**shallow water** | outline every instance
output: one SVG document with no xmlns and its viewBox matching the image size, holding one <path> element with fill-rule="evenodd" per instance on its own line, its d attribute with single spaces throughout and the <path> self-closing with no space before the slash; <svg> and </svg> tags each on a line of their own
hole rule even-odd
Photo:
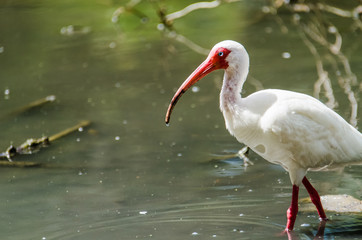
<svg viewBox="0 0 362 240">
<path fill-rule="evenodd" d="M 33 155 L 21 156 L 13 161 L 30 161 L 46 164 L 39 168 L 0 168 L 1 201 L 0 232 L 1 239 L 246 239 L 287 239 L 285 235 L 279 236 L 286 222 L 285 212 L 290 203 L 291 189 L 289 177 L 281 167 L 270 164 L 253 153 L 248 156 L 254 165 L 246 167 L 238 157 L 216 160 L 221 156 L 237 152 L 242 146 L 225 130 L 222 116 L 218 108 L 218 97 L 222 76 L 221 71 L 211 75 L 186 94 L 176 107 L 169 128 L 164 125 L 164 116 L 169 102 L 176 89 L 205 57 L 157 30 L 156 4 L 143 2 L 136 8 L 148 17 L 141 19 L 129 12 L 121 15 L 116 23 L 111 21 L 113 12 L 127 2 L 97 1 L 35 1 L 6 1 L 0 4 L 0 87 L 1 131 L 0 148 L 5 150 L 10 144 L 19 145 L 27 139 L 51 135 L 86 119 L 92 121 L 91 126 L 55 141 L 48 147 Z M 207 49 L 223 39 L 233 39 L 244 44 L 251 57 L 250 75 L 243 94 L 247 95 L 259 88 L 281 88 L 312 94 L 317 75 L 314 58 L 302 40 L 302 30 L 289 20 L 295 15 L 284 9 L 277 15 L 268 14 L 267 1 L 244 1 L 221 5 L 217 8 L 196 11 L 175 21 L 174 28 L 181 34 Z M 308 173 L 311 181 L 321 194 L 348 194 L 360 199 L 362 195 L 361 167 L 352 166 L 342 172 Z M 334 23 L 343 37 L 342 49 L 358 82 L 362 74 L 361 30 L 353 31 L 353 21 L 324 13 L 323 17 Z M 357 239 L 362 237 L 362 219 L 360 214 L 339 214 L 328 212 L 329 221 L 326 226 L 324 239 Z M 334 72 L 338 71 L 345 77 L 341 63 L 335 60 L 321 44 L 314 43 L 324 60 L 338 104 L 336 111 L 349 120 L 351 112 L 349 101 Z M 319 220 L 315 212 L 300 212 L 296 223 L 295 238 L 311 240 L 318 230 Z M 30 102 L 52 94 L 56 95 L 56 101 L 12 116 L 12 111 Z M 164 2 L 170 12 L 186 7 L 186 2 Z M 355 95 L 359 97 L 359 83 L 351 84 Z M 300 197 L 308 196 L 302 187 Z M 321 101 L 328 101 L 321 91 Z M 350 10 L 354 6 L 339 6 Z M 328 35 L 328 39 L 333 42 L 333 36 Z M 302 14 L 306 22 L 310 19 Z"/>
</svg>

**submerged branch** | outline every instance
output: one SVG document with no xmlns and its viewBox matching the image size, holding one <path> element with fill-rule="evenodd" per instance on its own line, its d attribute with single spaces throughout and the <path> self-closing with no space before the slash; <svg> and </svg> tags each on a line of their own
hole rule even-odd
<svg viewBox="0 0 362 240">
<path fill-rule="evenodd" d="M 85 127 L 89 126 L 91 122 L 87 120 L 83 120 L 85 121 L 82 121 L 76 125 L 72 127 L 71 127 L 49 137 L 49 141 L 51 142 L 67 135 L 78 130 L 82 130 Z"/>
<path fill-rule="evenodd" d="M 4 160 L 0 160 L 0 167 L 11 167 L 24 168 L 35 167 L 39 167 L 43 165 L 40 163 L 34 162 L 20 161 L 16 161 L 16 162 Z"/>
<path fill-rule="evenodd" d="M 81 129 L 90 125 L 90 121 L 82 121 L 76 125 L 51 136 L 46 138 L 46 136 L 36 139 L 31 138 L 26 140 L 25 142 L 18 147 L 11 146 L 5 151 L 0 154 L 0 159 L 8 159 L 5 161 L 0 161 L 0 166 L 16 166 L 20 167 L 35 166 L 40 165 L 33 162 L 28 162 L 25 165 L 24 162 L 13 162 L 11 159 L 18 155 L 31 154 L 37 152 L 42 148 L 49 146 L 50 143 L 54 141 L 71 133 Z"/>
<path fill-rule="evenodd" d="M 49 96 L 33 101 L 26 105 L 14 110 L 10 113 L 4 116 L 3 115 L 3 119 L 5 117 L 17 115 L 21 113 L 25 112 L 34 108 L 39 107 L 43 105 L 48 103 L 53 102 L 56 100 L 56 96 L 54 95 L 49 95 Z"/>
</svg>

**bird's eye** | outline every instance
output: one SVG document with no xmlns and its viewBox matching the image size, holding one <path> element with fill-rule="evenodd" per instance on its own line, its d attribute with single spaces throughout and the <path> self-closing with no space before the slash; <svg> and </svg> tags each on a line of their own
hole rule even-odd
<svg viewBox="0 0 362 240">
<path fill-rule="evenodd" d="M 220 55 L 220 57 L 224 55 L 224 53 L 223 52 L 219 52 L 218 55 L 219 57 Z"/>
</svg>

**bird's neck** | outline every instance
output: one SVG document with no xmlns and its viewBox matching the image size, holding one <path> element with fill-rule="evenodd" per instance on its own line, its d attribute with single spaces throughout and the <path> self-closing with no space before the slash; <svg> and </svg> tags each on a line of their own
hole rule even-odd
<svg viewBox="0 0 362 240">
<path fill-rule="evenodd" d="M 258 121 L 252 113 L 250 107 L 242 97 L 241 94 L 242 88 L 247 76 L 248 72 L 248 63 L 246 66 L 237 68 L 239 70 L 229 71 L 225 71 L 224 79 L 222 89 L 220 95 L 220 108 L 223 114 L 226 128 L 227 128 L 231 135 L 235 136 L 239 141 L 244 143 L 253 145 L 253 139 L 255 139 L 255 134 L 257 134 L 255 125 Z"/>
<path fill-rule="evenodd" d="M 248 72 L 248 68 L 242 69 L 238 68 L 230 69 L 225 70 L 224 78 L 223 83 L 222 89 L 220 95 L 220 108 L 223 113 L 229 112 L 233 112 L 241 109 L 235 109 L 242 107 L 242 98 L 241 94 L 242 88 L 247 76 Z"/>
</svg>

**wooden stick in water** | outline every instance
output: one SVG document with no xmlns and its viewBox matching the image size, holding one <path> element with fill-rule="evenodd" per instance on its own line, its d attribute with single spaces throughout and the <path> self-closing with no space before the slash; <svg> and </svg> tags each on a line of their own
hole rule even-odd
<svg viewBox="0 0 362 240">
<path fill-rule="evenodd" d="M 62 137 L 71 133 L 78 130 L 78 129 L 86 127 L 89 125 L 90 125 L 90 121 L 86 120 L 82 121 L 76 125 L 70 128 L 64 130 L 60 132 L 49 137 L 49 142 L 51 142 Z"/>
<path fill-rule="evenodd" d="M 0 160 L 0 167 L 16 167 L 20 168 L 25 167 L 23 168 L 34 167 L 38 167 L 43 166 L 41 165 L 43 164 L 34 162 L 20 161 L 15 161 L 17 162 L 5 160 Z"/>
<path fill-rule="evenodd" d="M 0 160 L 0 166 L 9 167 L 30 167 L 41 166 L 41 163 L 29 162 L 12 162 L 12 158 L 18 155 L 28 154 L 32 154 L 38 151 L 43 147 L 47 146 L 52 142 L 71 133 L 76 131 L 81 128 L 89 126 L 91 122 L 87 120 L 85 120 L 72 127 L 71 127 L 49 137 L 44 137 L 36 139 L 28 139 L 22 144 L 18 147 L 11 146 L 5 151 L 0 154 L 0 158 L 7 160 Z"/>
<path fill-rule="evenodd" d="M 49 95 L 49 96 L 33 101 L 28 104 L 17 109 L 16 109 L 9 114 L 10 116 L 19 114 L 23 112 L 27 111 L 33 108 L 41 106 L 47 103 L 49 103 L 55 101 L 56 97 L 55 95 Z"/>
</svg>

